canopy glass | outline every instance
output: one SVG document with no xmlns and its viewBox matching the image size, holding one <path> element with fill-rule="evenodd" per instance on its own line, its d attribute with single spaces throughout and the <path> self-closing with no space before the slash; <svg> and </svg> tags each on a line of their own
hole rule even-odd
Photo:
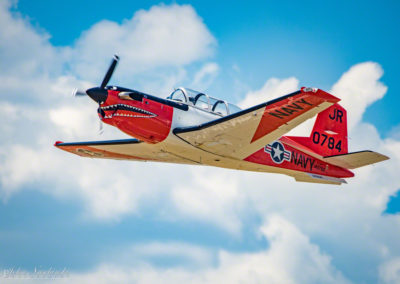
<svg viewBox="0 0 400 284">
<path fill-rule="evenodd" d="M 224 116 L 237 112 L 241 110 L 240 108 L 223 100 L 218 99 L 211 97 L 206 94 L 187 88 L 180 87 L 174 90 L 168 99 L 181 102 L 209 112 L 215 113 Z"/>
</svg>

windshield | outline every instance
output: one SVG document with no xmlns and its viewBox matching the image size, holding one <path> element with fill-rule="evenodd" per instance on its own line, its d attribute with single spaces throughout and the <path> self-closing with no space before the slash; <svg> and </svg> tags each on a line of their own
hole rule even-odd
<svg viewBox="0 0 400 284">
<path fill-rule="evenodd" d="M 167 99 L 182 102 L 200 109 L 220 115 L 225 116 L 240 111 L 241 109 L 235 105 L 225 102 L 227 101 L 217 99 L 209 96 L 206 94 L 187 88 L 180 87 L 180 88 L 175 89 L 172 93 Z"/>
</svg>

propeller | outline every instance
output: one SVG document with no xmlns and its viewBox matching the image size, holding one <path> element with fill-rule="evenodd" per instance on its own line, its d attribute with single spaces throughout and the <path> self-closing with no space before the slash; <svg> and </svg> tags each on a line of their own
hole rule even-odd
<svg viewBox="0 0 400 284">
<path fill-rule="evenodd" d="M 85 91 L 80 90 L 77 88 L 75 88 L 72 93 L 73 96 L 76 97 L 86 96 L 87 95 Z"/>
<path fill-rule="evenodd" d="M 118 55 L 114 55 L 114 56 L 105 76 L 100 86 L 100 88 L 104 89 L 108 83 L 111 78 L 112 75 L 114 71 L 119 60 L 119 59 Z"/>
<path fill-rule="evenodd" d="M 84 91 L 77 89 L 76 88 L 73 92 L 74 97 L 79 97 L 87 95 L 91 98 L 96 102 L 100 104 L 106 101 L 108 94 L 106 87 L 111 78 L 119 60 L 119 56 L 115 54 L 108 69 L 101 83 L 100 87 L 96 87 L 88 89 L 89 90 Z"/>
<path fill-rule="evenodd" d="M 104 131 L 103 127 L 103 123 L 102 120 L 99 120 L 99 127 L 98 134 L 101 135 L 102 135 Z"/>
<path fill-rule="evenodd" d="M 100 112 L 102 111 L 100 107 L 101 104 L 105 102 L 107 100 L 108 94 L 106 87 L 112 76 L 119 60 L 119 56 L 115 54 L 108 69 L 101 83 L 100 87 L 96 87 L 85 90 L 87 91 L 78 90 L 80 89 L 75 89 L 72 93 L 74 97 L 90 96 L 89 97 L 100 105 L 98 110 Z M 100 121 L 99 130 L 99 134 L 103 134 L 103 123 L 101 119 Z"/>
</svg>

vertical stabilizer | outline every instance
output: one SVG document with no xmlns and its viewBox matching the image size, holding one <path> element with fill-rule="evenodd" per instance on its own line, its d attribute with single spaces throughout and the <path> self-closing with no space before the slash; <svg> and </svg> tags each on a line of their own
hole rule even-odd
<svg viewBox="0 0 400 284">
<path fill-rule="evenodd" d="M 327 109 L 319 113 L 310 136 L 311 137 L 287 137 L 305 146 L 321 156 L 330 156 L 344 154 L 348 153 L 347 119 L 347 112 L 343 107 L 336 103 Z"/>
</svg>

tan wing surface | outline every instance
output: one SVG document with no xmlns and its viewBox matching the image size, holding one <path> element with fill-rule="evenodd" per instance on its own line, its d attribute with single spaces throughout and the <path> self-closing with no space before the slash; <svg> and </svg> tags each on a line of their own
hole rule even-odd
<svg viewBox="0 0 400 284">
<path fill-rule="evenodd" d="M 264 103 L 224 117 L 198 126 L 179 128 L 174 129 L 174 134 L 193 146 L 221 156 L 239 159 L 244 159 L 261 148 L 282 136 L 296 126 L 339 101 L 339 99 L 321 90 L 306 88 L 302 88 L 301 90 L 274 100 Z"/>
<path fill-rule="evenodd" d="M 349 169 L 354 169 L 368 165 L 376 163 L 389 159 L 388 157 L 379 153 L 366 150 L 368 151 L 362 151 L 343 154 L 339 155 L 324 157 L 323 160 L 324 161 L 334 165 Z"/>
<path fill-rule="evenodd" d="M 196 162 L 192 161 L 171 153 L 164 150 L 156 144 L 151 144 L 145 143 L 136 139 L 128 139 L 124 140 L 97 141 L 89 142 L 76 142 L 70 143 L 56 142 L 55 146 L 63 150 L 83 157 L 109 159 L 124 160 L 145 161 L 165 162 L 187 164 L 196 164 Z"/>
</svg>

